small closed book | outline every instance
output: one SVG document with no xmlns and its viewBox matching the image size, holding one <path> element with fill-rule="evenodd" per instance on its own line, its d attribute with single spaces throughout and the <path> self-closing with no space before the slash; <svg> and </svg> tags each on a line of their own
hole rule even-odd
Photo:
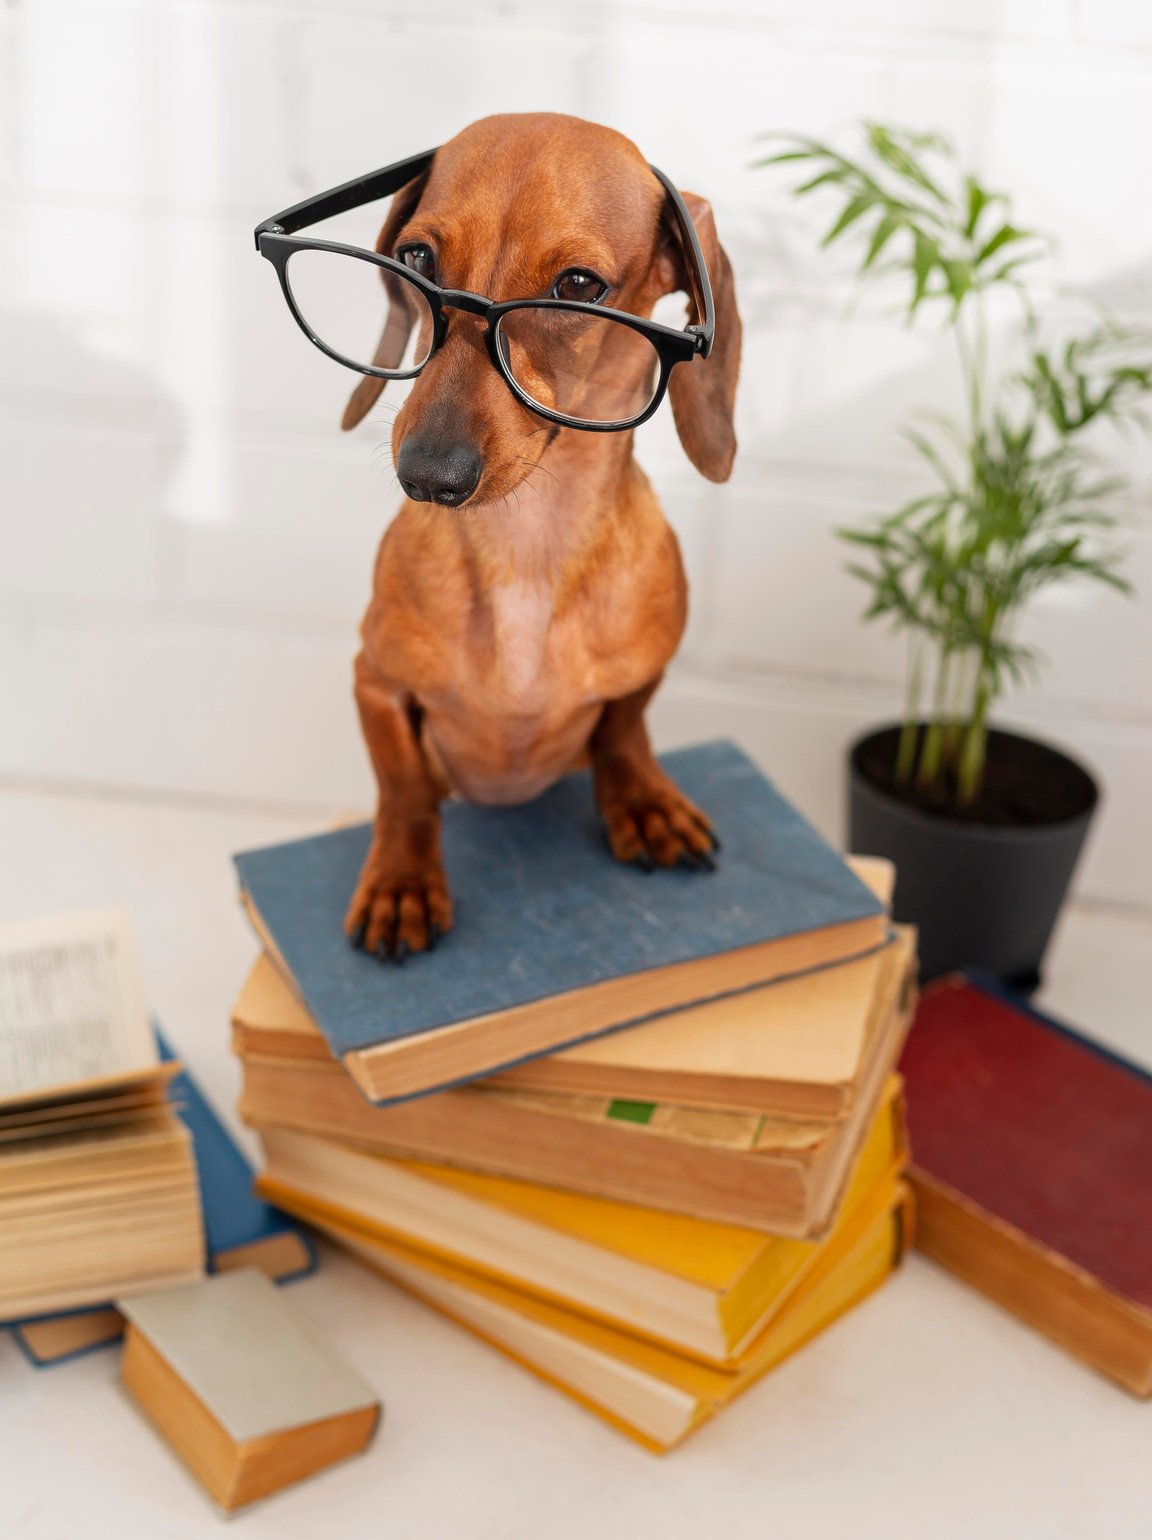
<svg viewBox="0 0 1152 1540">
<path fill-rule="evenodd" d="M 610 858 L 587 772 L 568 776 L 532 803 L 516 808 L 479 808 L 459 801 L 444 808 L 444 851 L 456 907 L 456 926 L 433 955 L 415 957 L 403 968 L 385 966 L 349 946 L 341 922 L 370 843 L 370 826 L 359 826 L 240 855 L 235 858 L 245 904 L 271 957 L 297 990 L 328 1043 L 370 1099 L 381 1103 L 447 1087 L 676 1008 L 866 954 L 886 940 L 884 905 L 734 744 L 719 741 L 670 754 L 662 762 L 677 784 L 712 817 L 724 848 L 718 871 L 707 875 L 675 869 L 648 874 Z"/>
<path fill-rule="evenodd" d="M 218 1271 L 252 1265 L 281 1282 L 303 1276 L 315 1267 L 315 1247 L 305 1231 L 254 1193 L 252 1168 L 187 1069 L 182 1069 L 168 1085 L 178 1116 L 191 1134 L 202 1202 L 209 1270 Z M 113 1305 L 105 1304 L 81 1311 L 65 1312 L 23 1322 L 11 1329 L 18 1346 L 37 1367 L 47 1367 L 111 1344 L 122 1336 L 123 1319 Z M 157 1034 L 163 1063 L 173 1063 L 175 1056 L 162 1035 Z"/>
<path fill-rule="evenodd" d="M 176 1289 L 136 1296 L 118 1303 L 128 1322 L 122 1373 L 124 1385 L 195 1476 L 224 1510 L 231 1512 L 365 1449 L 375 1431 L 381 1411 L 375 1391 L 350 1367 L 260 1271 L 243 1268 Z"/>
<path fill-rule="evenodd" d="M 926 989 L 902 1057 L 919 1216 L 918 1243 L 930 1257 L 1138 1396 L 1152 1393 L 1152 1075 L 977 974 L 949 976 Z"/>
</svg>

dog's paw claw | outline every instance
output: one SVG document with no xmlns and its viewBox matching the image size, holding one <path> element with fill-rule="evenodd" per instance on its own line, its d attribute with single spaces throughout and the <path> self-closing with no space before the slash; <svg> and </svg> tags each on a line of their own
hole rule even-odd
<svg viewBox="0 0 1152 1540">
<path fill-rule="evenodd" d="M 439 939 L 452 927 L 452 905 L 443 871 L 437 866 L 412 876 L 408 872 L 395 876 L 381 870 L 370 856 L 345 919 L 345 929 L 351 944 L 382 963 L 398 967 L 417 954 L 433 949 Z"/>
<path fill-rule="evenodd" d="M 617 859 L 648 874 L 657 867 L 682 869 L 695 872 L 717 870 L 713 852 L 719 849 L 719 843 L 707 818 L 670 783 L 635 789 L 630 794 L 603 800 L 601 804 L 611 850 Z"/>
</svg>

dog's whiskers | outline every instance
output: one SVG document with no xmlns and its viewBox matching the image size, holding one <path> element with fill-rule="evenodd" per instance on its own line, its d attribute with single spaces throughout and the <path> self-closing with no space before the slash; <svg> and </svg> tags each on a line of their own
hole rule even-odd
<svg viewBox="0 0 1152 1540">
<path fill-rule="evenodd" d="M 544 495 L 543 491 L 532 479 L 532 471 L 539 470 L 550 476 L 559 486 L 559 479 L 550 471 L 539 463 L 522 456 L 518 458 L 518 463 L 527 465 L 529 469 L 522 478 L 520 484 L 532 491 L 538 498 L 543 499 Z"/>
<path fill-rule="evenodd" d="M 560 486 L 559 478 L 539 461 L 533 461 L 520 455 L 517 462 L 529 466 L 529 471 L 524 478 L 524 484 L 531 486 L 531 471 L 538 470 L 549 477 Z M 537 491 L 539 496 L 538 488 L 531 488 Z"/>
</svg>

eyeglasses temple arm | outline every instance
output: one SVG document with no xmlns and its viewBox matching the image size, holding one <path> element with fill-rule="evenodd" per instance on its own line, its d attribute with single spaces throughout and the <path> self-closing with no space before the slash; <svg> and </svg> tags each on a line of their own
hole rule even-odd
<svg viewBox="0 0 1152 1540">
<path fill-rule="evenodd" d="M 303 200 L 262 222 L 255 230 L 255 243 L 258 251 L 262 233 L 291 234 L 300 229 L 395 193 L 429 167 L 437 150 L 433 149 L 351 180 L 325 193 Z"/>
<path fill-rule="evenodd" d="M 681 241 L 690 258 L 690 279 L 694 279 L 696 292 L 691 295 L 699 320 L 684 329 L 697 338 L 697 351 L 705 357 L 711 352 L 715 326 L 715 311 L 713 293 L 707 268 L 697 234 L 689 212 L 678 190 L 667 175 L 651 164 L 650 169 L 664 188 L 675 213 Z"/>
</svg>

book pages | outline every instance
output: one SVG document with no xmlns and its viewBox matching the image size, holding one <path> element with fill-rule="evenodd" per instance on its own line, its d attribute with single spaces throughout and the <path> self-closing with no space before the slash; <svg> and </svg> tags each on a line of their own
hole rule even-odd
<svg viewBox="0 0 1152 1540">
<path fill-rule="evenodd" d="M 127 910 L 104 908 L 0 926 L 0 1104 L 29 1094 L 141 1070 L 157 1064 L 157 1051 L 149 1024 L 131 920 Z"/>
</svg>

